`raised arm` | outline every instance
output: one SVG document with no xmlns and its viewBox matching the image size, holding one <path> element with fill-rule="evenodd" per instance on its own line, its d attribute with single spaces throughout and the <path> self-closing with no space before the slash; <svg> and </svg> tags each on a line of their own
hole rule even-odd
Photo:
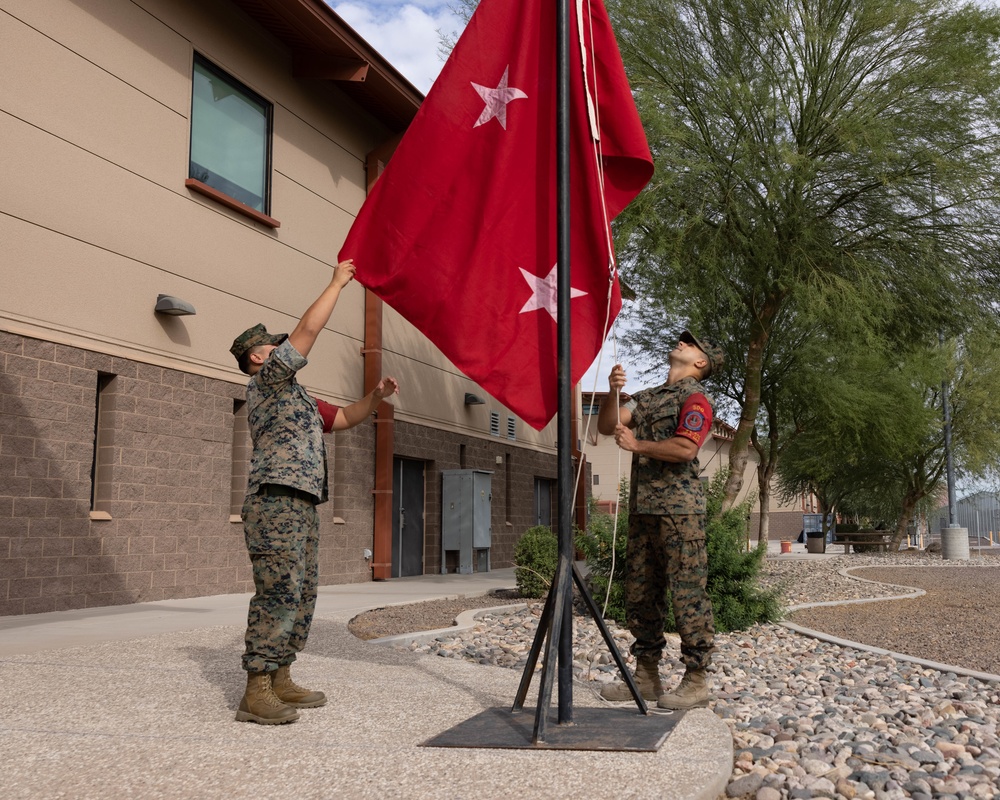
<svg viewBox="0 0 1000 800">
<path fill-rule="evenodd" d="M 342 290 L 353 278 L 355 271 L 352 258 L 336 264 L 330 283 L 305 312 L 296 326 L 289 336 L 292 345 L 298 353 L 305 357 L 307 356 L 320 333 L 329 320 Z"/>
<path fill-rule="evenodd" d="M 360 400 L 339 409 L 332 428 L 334 430 L 344 430 L 360 424 L 374 413 L 381 401 L 394 394 L 398 394 L 399 389 L 398 382 L 393 377 L 385 376 L 379 383 L 374 390 Z"/>
<path fill-rule="evenodd" d="M 604 435 L 612 435 L 620 422 L 627 427 L 631 426 L 632 416 L 630 411 L 622 405 L 629 397 L 621 392 L 626 382 L 626 377 L 624 369 L 619 363 L 612 368 L 609 378 L 609 393 L 602 402 L 598 415 L 597 427 L 599 432 Z"/>
</svg>

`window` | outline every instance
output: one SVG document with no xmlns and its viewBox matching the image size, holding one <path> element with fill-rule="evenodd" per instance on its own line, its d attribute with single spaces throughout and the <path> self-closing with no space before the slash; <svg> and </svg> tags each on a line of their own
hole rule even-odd
<svg viewBox="0 0 1000 800">
<path fill-rule="evenodd" d="M 219 193 L 266 217 L 269 213 L 272 105 L 248 88 L 196 53 L 194 63 L 191 120 L 191 138 L 188 186 L 218 199 Z"/>
<path fill-rule="evenodd" d="M 507 438 L 510 440 L 516 440 L 516 419 L 511 416 L 507 416 Z"/>
<path fill-rule="evenodd" d="M 535 477 L 534 482 L 534 513 L 536 525 L 545 525 L 551 527 L 552 519 L 552 501 L 554 493 L 555 481 L 543 478 Z"/>
<path fill-rule="evenodd" d="M 513 456 L 511 452 L 507 451 L 504 458 L 505 464 L 505 480 L 504 484 L 505 502 L 505 519 L 509 522 L 512 518 L 513 510 L 512 506 L 513 492 L 512 488 L 513 474 Z"/>
<path fill-rule="evenodd" d="M 500 436 L 500 413 L 492 410 L 490 413 L 490 435 L 495 436 Z"/>
<path fill-rule="evenodd" d="M 91 468 L 91 519 L 110 519 L 109 511 L 112 498 L 113 474 L 114 467 L 118 460 L 115 446 L 114 423 L 116 376 L 112 374 L 98 373 L 96 389 L 94 431 L 94 444 Z"/>
<path fill-rule="evenodd" d="M 233 399 L 233 424 L 231 454 L 230 521 L 235 522 L 239 520 L 246 491 L 252 451 L 248 420 L 248 411 L 245 401 Z"/>
</svg>

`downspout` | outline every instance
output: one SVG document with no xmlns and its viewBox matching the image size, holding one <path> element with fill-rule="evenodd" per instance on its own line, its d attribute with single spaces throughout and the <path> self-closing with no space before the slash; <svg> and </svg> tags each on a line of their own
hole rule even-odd
<svg viewBox="0 0 1000 800">
<path fill-rule="evenodd" d="M 375 450 L 372 576 L 374 580 L 391 579 L 392 545 L 392 514 L 394 439 L 394 405 L 382 401 L 376 410 L 375 421 Z M 382 332 L 383 302 L 374 294 L 365 288 L 365 337 L 362 352 L 364 360 L 364 394 L 373 391 L 382 377 Z M 373 185 L 384 169 L 389 158 L 401 139 L 400 135 L 379 146 L 366 156 L 367 192 L 371 192 Z"/>
</svg>

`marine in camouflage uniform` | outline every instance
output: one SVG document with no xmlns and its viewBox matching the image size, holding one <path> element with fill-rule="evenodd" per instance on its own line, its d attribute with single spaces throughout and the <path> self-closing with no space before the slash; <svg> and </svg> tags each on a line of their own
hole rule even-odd
<svg viewBox="0 0 1000 800">
<path fill-rule="evenodd" d="M 271 354 L 247 386 L 248 421 L 254 448 L 246 497 L 242 511 L 245 538 L 253 569 L 256 592 L 250 603 L 242 664 L 247 672 L 271 672 L 292 663 L 307 641 L 317 595 L 319 526 L 316 504 L 328 501 L 327 461 L 323 433 L 330 431 L 338 409 L 325 403 L 325 414 L 321 415 L 319 405 L 295 379 L 296 372 L 308 363 L 286 338 Z"/>
<path fill-rule="evenodd" d="M 707 589 L 707 565 L 704 522 L 705 504 L 698 457 L 686 462 L 672 463 L 634 454 L 630 479 L 629 525 L 626 590 L 627 625 L 636 639 L 631 649 L 636 658 L 654 653 L 658 660 L 665 645 L 664 624 L 666 607 L 665 590 L 670 588 L 674 617 L 681 640 L 682 661 L 688 669 L 703 669 L 709 665 L 715 626 Z M 636 404 L 632 413 L 633 433 L 638 440 L 659 441 L 675 436 L 699 435 L 710 430 L 713 410 L 701 384 L 691 376 L 679 382 L 642 391 L 634 397 Z M 683 421 L 680 414 L 687 405 L 688 410 Z"/>
<path fill-rule="evenodd" d="M 722 364 L 722 349 L 685 331 L 671 357 L 671 370 L 666 384 L 641 391 L 631 398 L 619 393 L 624 384 L 624 372 L 616 365 L 610 379 L 613 390 L 602 407 L 601 433 L 614 433 L 619 446 L 633 453 L 630 482 L 629 515 L 625 592 L 627 626 L 635 638 L 631 650 L 637 661 L 636 681 L 643 696 L 666 708 L 684 708 L 707 705 L 707 683 L 703 683 L 713 647 L 714 627 L 711 602 L 707 592 L 707 562 L 705 540 L 705 501 L 697 452 L 711 431 L 714 408 L 700 380 Z M 665 645 L 666 591 L 669 587 L 673 614 L 681 641 L 681 654 L 686 676 L 675 693 L 664 693 L 657 668 Z M 630 700 L 631 694 L 623 683 L 601 692 L 607 699 Z M 625 402 L 620 411 L 614 405 Z"/>
<path fill-rule="evenodd" d="M 248 674 L 247 688 L 235 719 L 273 725 L 298 719 L 298 708 L 319 707 L 328 701 L 323 693 L 302 688 L 291 680 L 290 667 L 307 641 L 317 596 L 319 530 L 317 505 L 328 500 L 328 473 L 323 433 L 350 428 L 370 417 L 384 397 L 399 391 L 395 380 L 387 376 L 363 399 L 341 408 L 309 396 L 296 379 L 317 336 L 328 321 L 342 289 L 355 275 L 351 260 L 338 264 L 330 284 L 310 307 L 291 334 L 270 334 L 262 324 L 252 327 L 236 338 L 231 349 L 242 371 L 252 376 L 247 386 L 248 417 L 253 449 L 247 492 L 242 511 L 246 545 L 251 562 L 256 592 L 250 602 L 242 665 Z"/>
</svg>

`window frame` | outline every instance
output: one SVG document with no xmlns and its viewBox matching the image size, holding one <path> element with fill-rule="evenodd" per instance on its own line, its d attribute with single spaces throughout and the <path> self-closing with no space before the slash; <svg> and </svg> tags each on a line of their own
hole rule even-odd
<svg viewBox="0 0 1000 800">
<path fill-rule="evenodd" d="M 195 50 L 192 61 L 191 84 L 191 108 L 189 120 L 189 142 L 186 187 L 209 198 L 270 228 L 279 228 L 281 223 L 270 215 L 271 207 L 272 175 L 273 170 L 274 104 L 200 53 Z M 258 210 L 221 190 L 192 176 L 193 152 L 195 145 L 194 127 L 195 119 L 195 91 L 194 84 L 196 71 L 199 67 L 233 86 L 249 100 L 263 107 L 266 129 L 263 158 L 264 180 L 262 210 Z"/>
</svg>

